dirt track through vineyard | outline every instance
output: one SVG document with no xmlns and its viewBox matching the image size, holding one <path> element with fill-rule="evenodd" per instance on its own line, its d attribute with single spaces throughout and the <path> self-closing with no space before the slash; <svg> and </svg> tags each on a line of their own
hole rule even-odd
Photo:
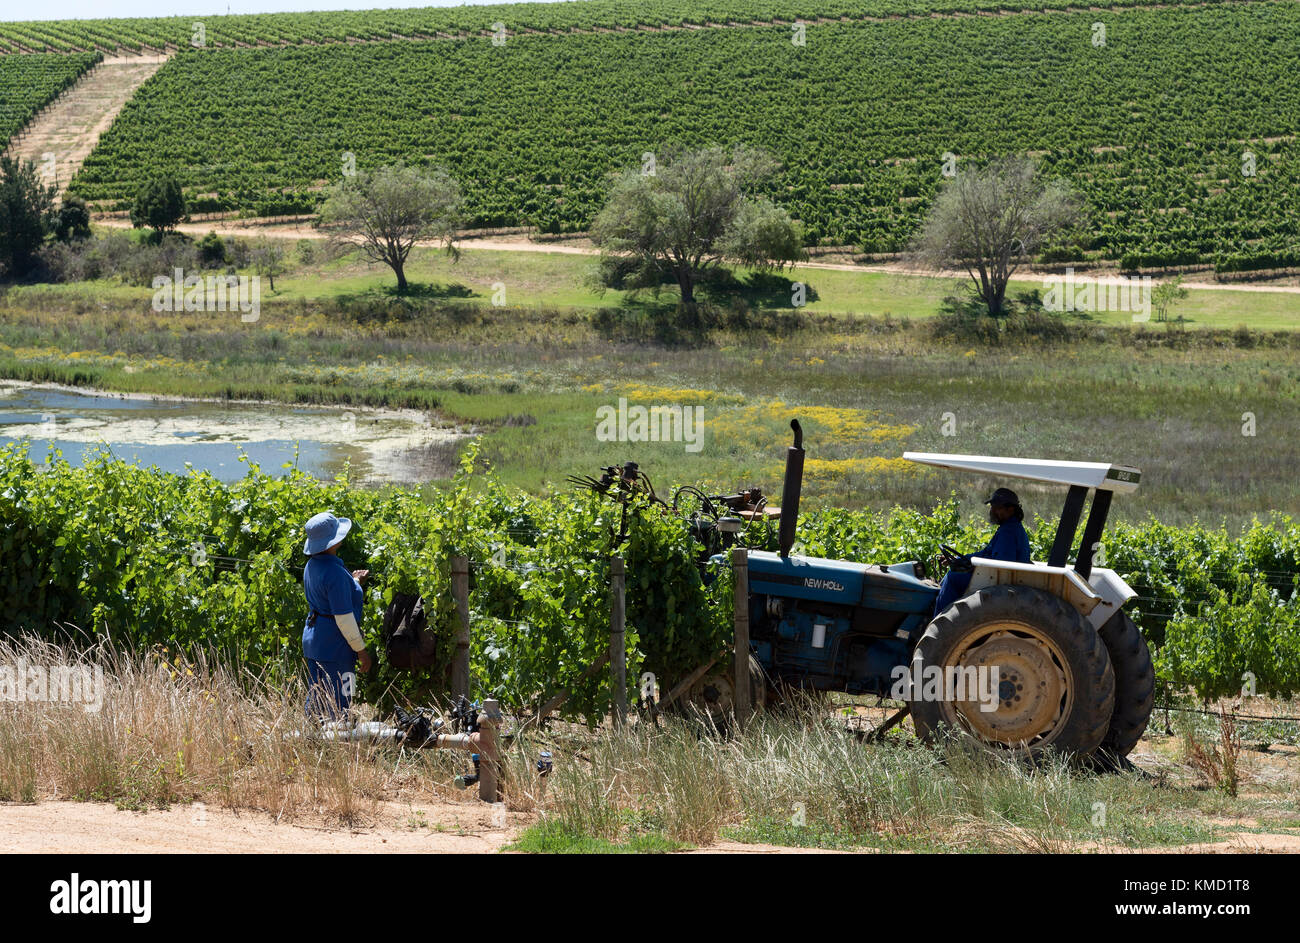
<svg viewBox="0 0 1300 943">
<path fill-rule="evenodd" d="M 25 127 L 14 148 L 19 160 L 31 160 L 42 170 L 46 165 L 48 155 L 53 155 L 55 163 L 54 181 L 62 192 L 135 91 L 163 65 L 165 57 L 155 56 L 151 58 L 133 57 L 106 59 L 89 70 L 71 87 L 64 92 Z"/>
</svg>

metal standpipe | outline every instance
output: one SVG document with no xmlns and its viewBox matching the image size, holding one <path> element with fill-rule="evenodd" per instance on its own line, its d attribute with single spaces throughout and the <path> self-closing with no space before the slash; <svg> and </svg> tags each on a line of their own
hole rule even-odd
<svg viewBox="0 0 1300 943">
<path fill-rule="evenodd" d="M 497 740 L 497 731 L 501 718 L 499 702 L 494 699 L 486 699 L 483 703 L 478 732 L 466 734 L 440 734 L 436 736 L 436 747 L 458 749 L 478 754 L 480 759 L 479 776 L 479 797 L 483 802 L 498 803 L 499 758 Z"/>
</svg>

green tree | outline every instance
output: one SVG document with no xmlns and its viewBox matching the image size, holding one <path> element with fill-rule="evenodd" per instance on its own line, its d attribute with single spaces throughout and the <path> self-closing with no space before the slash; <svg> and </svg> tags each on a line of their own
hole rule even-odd
<svg viewBox="0 0 1300 943">
<path fill-rule="evenodd" d="M 991 316 L 1004 314 L 1007 284 L 1014 272 L 1035 252 L 1079 226 L 1081 219 L 1081 199 L 1064 181 L 1043 179 L 1031 158 L 1009 156 L 972 171 L 961 171 L 939 192 L 923 228 L 912 244 L 912 257 L 918 264 L 936 271 L 966 270 Z"/>
<path fill-rule="evenodd" d="M 1188 289 L 1182 285 L 1182 276 L 1180 275 L 1170 280 L 1159 283 L 1151 290 L 1151 303 L 1156 313 L 1156 321 L 1161 322 L 1167 321 L 1170 310 L 1175 304 L 1188 296 Z"/>
<path fill-rule="evenodd" d="M 9 156 L 2 156 L 0 160 L 0 269 L 6 277 L 14 279 L 26 277 L 37 265 L 37 254 L 48 235 L 55 194 L 54 187 L 43 185 L 34 162 L 21 162 Z"/>
<path fill-rule="evenodd" d="M 199 255 L 200 263 L 206 267 L 216 267 L 226 264 L 227 258 L 227 248 L 224 240 L 213 231 L 211 231 L 195 244 Z"/>
<path fill-rule="evenodd" d="M 396 274 L 398 291 L 404 293 L 408 287 L 404 269 L 410 253 L 418 241 L 430 241 L 442 244 L 453 259 L 459 258 L 454 238 L 460 224 L 463 196 L 458 182 L 441 168 L 422 169 L 399 164 L 372 171 L 362 171 L 330 188 L 320 214 L 320 225 L 330 229 L 333 241 L 359 248 L 368 259 L 388 265 Z"/>
<path fill-rule="evenodd" d="M 275 291 L 274 280 L 275 276 L 283 273 L 285 269 L 284 260 L 285 256 L 284 249 L 281 243 L 263 237 L 258 240 L 253 249 L 251 257 L 251 262 L 257 275 L 268 277 L 270 290 Z"/>
<path fill-rule="evenodd" d="M 683 305 L 693 305 L 695 283 L 710 269 L 729 263 L 766 269 L 804 258 L 801 234 L 786 212 L 771 202 L 753 195 L 753 187 L 774 175 L 778 165 L 772 156 L 758 149 L 739 148 L 731 155 L 718 147 L 672 154 L 655 166 L 628 170 L 616 179 L 609 200 L 594 221 L 590 236 L 606 255 L 599 275 L 606 285 L 613 284 L 624 260 L 635 267 L 630 283 L 635 287 L 650 287 L 670 278 L 678 283 Z"/>
<path fill-rule="evenodd" d="M 160 240 L 164 234 L 173 231 L 186 214 L 186 203 L 180 183 L 172 177 L 153 178 L 145 183 L 138 192 L 130 213 L 131 222 L 135 228 L 149 227 L 153 229 L 155 240 Z"/>
<path fill-rule="evenodd" d="M 73 194 L 66 194 L 57 210 L 53 215 L 52 233 L 56 239 L 62 242 L 72 242 L 89 238 L 91 234 L 90 222 L 91 216 L 89 208 L 85 200 Z"/>
</svg>

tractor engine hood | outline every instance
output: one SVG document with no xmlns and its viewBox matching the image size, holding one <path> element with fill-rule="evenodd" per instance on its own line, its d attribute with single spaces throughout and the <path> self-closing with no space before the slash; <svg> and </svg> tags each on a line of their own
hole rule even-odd
<svg viewBox="0 0 1300 943">
<path fill-rule="evenodd" d="M 899 564 L 897 570 L 881 565 L 799 556 L 782 557 L 779 553 L 752 550 L 748 556 L 750 589 L 752 593 L 802 599 L 842 605 L 910 612 L 920 611 L 932 606 L 938 591 L 934 585 L 914 578 L 909 565 Z"/>
</svg>

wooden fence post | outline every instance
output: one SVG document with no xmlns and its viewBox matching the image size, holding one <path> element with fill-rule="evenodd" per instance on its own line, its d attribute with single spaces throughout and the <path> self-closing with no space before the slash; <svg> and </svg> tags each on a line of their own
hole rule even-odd
<svg viewBox="0 0 1300 943">
<path fill-rule="evenodd" d="M 614 720 L 619 726 L 625 722 L 627 713 L 626 685 L 625 618 L 625 563 L 622 557 L 616 556 L 611 559 L 611 620 L 610 657 L 612 669 L 613 699 Z"/>
<path fill-rule="evenodd" d="M 732 549 L 732 566 L 734 578 L 734 706 L 738 724 L 742 724 L 748 719 L 752 709 L 749 670 L 749 598 L 748 575 L 748 552 L 746 548 L 737 547 Z"/>
<path fill-rule="evenodd" d="M 451 562 L 452 592 L 458 616 L 455 647 L 452 664 L 451 691 L 453 697 L 469 697 L 469 645 L 470 641 L 468 600 L 469 594 L 468 582 L 469 560 L 463 556 L 454 556 Z"/>
<path fill-rule="evenodd" d="M 500 718 L 499 702 L 493 699 L 485 699 L 479 723 L 478 746 L 480 755 L 479 780 L 479 795 L 482 802 L 495 803 L 499 801 L 499 778 L 500 774 L 497 730 Z"/>
</svg>

